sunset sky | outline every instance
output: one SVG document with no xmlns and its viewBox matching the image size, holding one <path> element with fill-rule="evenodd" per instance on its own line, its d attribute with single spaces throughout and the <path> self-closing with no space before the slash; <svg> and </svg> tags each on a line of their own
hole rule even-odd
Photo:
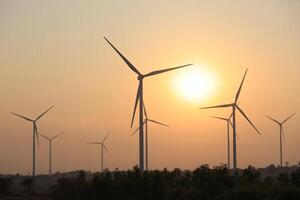
<svg viewBox="0 0 300 200">
<path fill-rule="evenodd" d="M 138 82 L 136 76 L 105 41 L 105 35 L 141 72 L 146 73 L 158 69 L 193 63 L 193 66 L 153 77 L 144 80 L 144 99 L 149 117 L 172 126 L 168 128 L 153 125 L 149 126 L 149 169 L 176 168 L 192 169 L 201 164 L 207 163 L 213 166 L 227 161 L 226 123 L 210 118 L 211 114 L 226 118 L 231 113 L 230 109 L 199 110 L 200 107 L 233 102 L 234 97 L 247 67 L 248 73 L 240 97 L 240 105 L 263 134 L 259 136 L 255 130 L 237 113 L 237 132 L 240 138 L 237 145 L 238 167 L 245 167 L 251 164 L 257 167 L 262 167 L 272 163 L 279 164 L 279 127 L 264 116 L 267 114 L 281 121 L 296 111 L 296 115 L 287 122 L 284 128 L 286 138 L 283 149 L 284 163 L 297 164 L 300 160 L 300 133 L 299 129 L 300 111 L 300 0 L 235 0 L 231 1 L 169 0 L 164 1 L 116 0 L 73 1 L 29 0 L 0 0 L 0 135 L 0 173 L 30 173 L 32 169 L 32 124 L 10 114 L 14 112 L 34 118 L 53 104 L 55 107 L 37 123 L 42 133 L 51 137 L 63 130 L 64 134 L 53 143 L 53 171 L 67 171 L 79 169 L 98 171 L 100 164 L 100 148 L 85 143 L 101 140 L 110 128 L 111 132 L 106 144 L 110 152 L 110 156 L 105 156 L 105 167 L 127 169 L 138 163 L 138 135 L 130 136 L 132 130 L 130 124 Z M 40 138 L 41 143 L 37 150 L 37 174 L 48 172 L 48 142 Z M 136 120 L 133 127 L 138 125 Z"/>
</svg>

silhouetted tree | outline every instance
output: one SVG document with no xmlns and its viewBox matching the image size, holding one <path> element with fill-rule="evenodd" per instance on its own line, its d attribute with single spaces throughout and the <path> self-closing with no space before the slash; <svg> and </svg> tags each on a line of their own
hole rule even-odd
<svg viewBox="0 0 300 200">
<path fill-rule="evenodd" d="M 26 194 L 30 195 L 34 193 L 33 189 L 34 187 L 34 179 L 32 178 L 25 178 L 21 183 L 25 188 L 25 192 L 24 190 L 25 194 Z"/>
<path fill-rule="evenodd" d="M 289 181 L 289 174 L 287 173 L 280 173 L 278 177 L 278 181 L 286 183 L 290 182 Z"/>
<path fill-rule="evenodd" d="M 291 173 L 291 175 L 292 183 L 297 186 L 300 187 L 300 169 L 296 170 L 296 171 Z"/>
<path fill-rule="evenodd" d="M 10 192 L 10 188 L 13 183 L 12 179 L 10 178 L 0 178 L 0 195 L 6 195 Z"/>
<path fill-rule="evenodd" d="M 256 184 L 261 181 L 260 177 L 260 173 L 252 166 L 248 166 L 248 168 L 244 169 L 242 172 L 242 174 L 241 183 L 245 185 L 252 184 Z"/>
<path fill-rule="evenodd" d="M 53 189 L 53 200 L 92 200 L 96 199 L 115 200 L 196 200 L 253 200 L 268 199 L 272 200 L 287 199 L 300 199 L 300 188 L 299 184 L 300 180 L 300 169 L 294 172 L 290 175 L 286 173 L 282 173 L 277 177 L 268 177 L 262 179 L 258 170 L 251 166 L 243 170 L 233 171 L 228 170 L 227 165 L 222 165 L 212 168 L 207 165 L 201 165 L 193 171 L 183 170 L 177 168 L 171 171 L 165 169 L 161 171 L 157 170 L 142 172 L 136 165 L 132 170 L 122 171 L 117 169 L 111 172 L 107 170 L 102 173 L 96 173 L 91 180 L 87 180 L 84 172 L 80 172 L 76 178 L 70 179 L 59 179 L 57 184 Z M 276 166 L 268 166 L 273 169 Z"/>
</svg>

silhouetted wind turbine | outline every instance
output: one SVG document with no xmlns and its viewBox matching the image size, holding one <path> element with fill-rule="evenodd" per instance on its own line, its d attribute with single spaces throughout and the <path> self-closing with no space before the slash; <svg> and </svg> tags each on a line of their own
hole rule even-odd
<svg viewBox="0 0 300 200">
<path fill-rule="evenodd" d="M 231 115 L 227 118 L 218 117 L 214 116 L 210 116 L 213 118 L 225 121 L 227 125 L 227 139 L 228 155 L 228 160 L 227 158 L 228 162 L 227 160 L 228 165 L 227 163 L 228 168 L 232 167 L 230 165 L 230 125 L 233 129 L 233 123 L 232 125 L 231 119 L 233 115 L 231 112 Z M 239 140 L 239 137 L 237 133 L 236 135 Z M 238 104 L 239 106 L 239 103 Z"/>
<path fill-rule="evenodd" d="M 38 131 L 36 123 L 39 119 L 54 107 L 54 105 L 52 106 L 51 107 L 41 114 L 34 120 L 12 112 L 10 113 L 24 119 L 33 123 L 33 163 L 32 176 L 35 176 L 36 172 L 35 171 L 35 136 L 37 139 L 39 145 Z"/>
<path fill-rule="evenodd" d="M 148 122 L 151 122 L 162 126 L 169 127 L 169 126 L 160 122 L 148 118 L 145 106 L 143 104 L 143 107 L 145 115 L 145 119 L 143 123 L 144 126 L 145 124 L 145 130 L 146 128 L 145 135 L 145 140 L 146 144 L 145 147 L 146 151 L 145 154 L 146 160 L 145 158 L 146 163 L 145 161 L 146 166 L 146 170 L 148 170 Z M 140 129 L 139 127 L 131 134 L 133 135 Z"/>
<path fill-rule="evenodd" d="M 227 163 L 228 168 L 230 168 L 230 125 L 232 128 L 232 121 L 231 123 L 232 113 L 229 118 L 225 118 L 213 116 L 211 117 L 213 118 L 225 121 L 227 125 L 227 148 L 228 150 Z"/>
<path fill-rule="evenodd" d="M 43 137 L 49 141 L 49 174 L 51 177 L 52 173 L 52 140 L 53 140 L 61 135 L 62 135 L 63 132 L 60 132 L 60 133 L 56 135 L 51 138 L 48 137 L 40 133 L 37 134 L 39 134 Z"/>
<path fill-rule="evenodd" d="M 108 150 L 105 145 L 104 143 L 108 136 L 110 132 L 110 129 L 108 132 L 102 141 L 103 142 L 91 142 L 87 144 L 93 144 L 100 145 L 101 149 L 101 172 L 103 172 L 104 166 L 104 162 L 103 155 L 104 151 L 102 150 L 104 150 L 109 154 Z"/>
<path fill-rule="evenodd" d="M 139 101 L 139 166 L 142 172 L 144 169 L 144 138 L 143 132 L 144 134 L 143 125 L 143 79 L 147 77 L 167 72 L 173 70 L 185 67 L 192 65 L 193 64 L 189 64 L 171 68 L 153 71 L 149 73 L 145 74 L 143 74 L 126 58 L 120 53 L 118 49 L 116 49 L 110 41 L 105 37 L 104 38 L 117 53 L 129 67 L 131 70 L 135 72 L 138 76 L 139 83 L 136 97 L 135 102 L 133 114 L 131 123 L 131 127 L 132 127 L 136 110 L 136 108 Z"/>
<path fill-rule="evenodd" d="M 243 116 L 260 135 L 262 135 L 250 120 L 244 112 L 237 104 L 240 93 L 247 73 L 247 69 L 244 75 L 243 78 L 236 95 L 235 97 L 235 101 L 233 103 L 220 105 L 207 107 L 199 108 L 202 109 L 217 108 L 232 107 L 233 129 L 233 169 L 236 170 L 237 168 L 237 157 L 236 138 L 236 109 L 238 109 L 238 110 Z"/>
<path fill-rule="evenodd" d="M 282 156 L 283 158 L 282 153 L 282 139 L 284 139 L 284 137 L 283 124 L 288 121 L 291 117 L 295 115 L 295 113 L 294 113 L 287 118 L 281 122 L 278 121 L 268 116 L 265 116 L 268 118 L 279 125 L 280 131 L 280 165 L 282 168 Z"/>
</svg>

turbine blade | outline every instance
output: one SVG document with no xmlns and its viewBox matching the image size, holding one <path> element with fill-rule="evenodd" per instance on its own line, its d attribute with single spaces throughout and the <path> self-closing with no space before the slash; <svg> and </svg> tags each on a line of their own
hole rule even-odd
<svg viewBox="0 0 300 200">
<path fill-rule="evenodd" d="M 109 130 L 103 140 L 102 143 L 104 143 L 110 133 L 110 130 Z"/>
<path fill-rule="evenodd" d="M 52 140 L 58 137 L 63 134 L 63 131 L 60 132 L 60 133 L 51 138 L 51 140 Z"/>
<path fill-rule="evenodd" d="M 222 104 L 224 105 L 219 105 L 206 107 L 198 108 L 200 109 L 204 109 L 217 108 L 231 107 L 235 105 L 233 104 Z"/>
<path fill-rule="evenodd" d="M 233 124 L 230 120 L 229 122 L 230 124 L 233 129 Z"/>
<path fill-rule="evenodd" d="M 282 124 L 281 123 L 274 119 L 266 115 L 264 116 L 266 117 L 278 124 Z"/>
<path fill-rule="evenodd" d="M 131 136 L 135 134 L 140 128 L 139 126 L 136 130 L 135 128 L 135 130 L 131 135 Z M 143 123 L 143 126 L 146 122 L 146 119 Z"/>
<path fill-rule="evenodd" d="M 150 119 L 148 119 L 148 121 L 161 125 L 166 127 L 170 127 L 170 126 L 157 121 Z"/>
<path fill-rule="evenodd" d="M 131 135 L 131 136 L 135 134 L 139 129 L 139 126 Z"/>
<path fill-rule="evenodd" d="M 48 138 L 48 137 L 44 135 L 39 132 L 38 134 L 45 138 L 45 139 L 50 140 L 50 138 Z"/>
<path fill-rule="evenodd" d="M 188 64 L 184 65 L 176 67 L 165 69 L 153 71 L 144 75 L 144 77 L 152 76 L 155 75 L 166 72 L 177 69 L 185 67 L 192 65 L 193 64 Z"/>
<path fill-rule="evenodd" d="M 240 139 L 240 138 L 238 134 L 236 132 L 236 137 L 237 137 L 239 141 Z"/>
<path fill-rule="evenodd" d="M 35 120 L 36 122 L 38 120 L 44 115 L 52 109 L 55 105 L 52 106 L 44 112 L 38 116 Z"/>
<path fill-rule="evenodd" d="M 246 76 L 247 74 L 248 69 L 246 69 L 246 70 L 241 83 L 236 95 L 235 99 L 235 103 L 237 103 L 241 90 Z"/>
<path fill-rule="evenodd" d="M 281 132 L 283 139 L 284 143 L 286 143 L 285 139 L 285 135 L 283 129 L 284 128 L 281 128 Z"/>
<path fill-rule="evenodd" d="M 247 116 L 242 110 L 242 109 L 238 107 L 240 106 L 236 106 L 237 108 L 244 117 L 251 125 L 257 132 L 258 133 L 261 135 L 261 134 L 257 128 L 255 126 L 250 120 Z"/>
<path fill-rule="evenodd" d="M 107 154 L 110 156 L 110 154 L 106 146 L 103 144 L 103 146 Z"/>
<path fill-rule="evenodd" d="M 229 117 L 228 120 L 232 120 L 231 119 L 233 115 L 233 112 L 232 112 Z"/>
<path fill-rule="evenodd" d="M 233 115 L 233 112 L 232 111 L 228 119 L 228 120 L 232 120 L 231 119 Z M 240 102 L 239 101 L 237 105 L 239 106 Z"/>
<path fill-rule="evenodd" d="M 114 45 L 105 37 L 104 38 L 110 45 L 118 54 L 129 67 L 129 68 L 139 75 L 142 75 L 134 66 L 133 64 L 129 62 L 129 60 L 122 55 L 118 49 L 116 49 Z"/>
<path fill-rule="evenodd" d="M 233 128 L 233 124 L 230 120 L 229 122 L 231 127 Z M 240 141 L 240 138 L 238 134 L 237 133 L 236 131 L 236 136 Z"/>
<path fill-rule="evenodd" d="M 294 113 L 291 115 L 286 119 L 282 122 L 282 124 L 289 120 L 290 118 L 296 114 L 297 113 Z"/>
<path fill-rule="evenodd" d="M 148 119 L 146 108 L 144 102 L 143 103 L 143 107 L 146 119 Z"/>
<path fill-rule="evenodd" d="M 135 116 L 135 114 L 138 102 L 140 100 L 140 96 L 141 84 L 138 85 L 137 95 L 136 96 L 134 108 L 132 117 L 131 126 L 132 128 L 134 120 Z"/>
<path fill-rule="evenodd" d="M 34 124 L 35 129 L 35 133 L 37 140 L 39 146 L 40 144 L 39 139 L 38 134 L 39 136 L 38 131 L 38 129 L 35 123 Z"/>
<path fill-rule="evenodd" d="M 228 121 L 228 119 L 220 117 L 212 116 L 211 117 L 213 118 L 222 120 L 227 121 Z"/>
<path fill-rule="evenodd" d="M 10 113 L 21 118 L 25 119 L 25 120 L 33 122 L 34 121 L 28 118 L 13 112 Z"/>
</svg>

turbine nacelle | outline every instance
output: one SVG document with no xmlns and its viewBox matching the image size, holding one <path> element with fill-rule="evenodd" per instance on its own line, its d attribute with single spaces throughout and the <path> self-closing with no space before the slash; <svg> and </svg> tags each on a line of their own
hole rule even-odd
<svg viewBox="0 0 300 200">
<path fill-rule="evenodd" d="M 273 118 L 269 116 L 266 115 L 264 116 L 268 118 L 277 124 L 280 128 L 280 133 L 282 136 L 285 142 L 285 135 L 283 130 L 283 126 L 285 122 L 286 122 L 297 113 L 294 113 L 291 115 L 281 122 L 280 122 L 277 120 L 276 120 Z"/>
<path fill-rule="evenodd" d="M 33 123 L 33 131 L 37 139 L 38 145 L 39 145 L 38 129 L 36 123 L 40 118 L 41 118 L 55 106 L 55 105 L 52 106 L 42 113 L 35 119 L 34 120 L 29 118 L 13 112 L 10 113 L 16 116 L 31 122 Z"/>
<path fill-rule="evenodd" d="M 148 122 L 149 122 L 160 125 L 166 127 L 170 128 L 169 127 L 171 126 L 162 123 L 155 120 L 151 119 L 148 118 L 147 112 L 144 102 L 143 104 L 143 108 L 145 116 L 145 118 L 143 122 L 143 125 L 148 124 Z M 131 136 L 135 134 L 140 128 L 139 127 L 135 129 L 135 130 L 131 135 Z"/>
<path fill-rule="evenodd" d="M 276 123 L 281 127 L 282 127 L 284 123 L 288 121 L 288 120 L 292 117 L 297 113 L 294 113 L 291 115 L 281 122 L 280 122 L 277 120 L 276 120 L 273 118 L 269 116 L 265 115 L 265 117 L 269 118 L 271 120 Z"/>
<path fill-rule="evenodd" d="M 101 142 L 90 142 L 87 144 L 93 144 L 104 145 L 104 143 L 109 135 L 110 134 L 110 130 L 109 130 Z"/>
<path fill-rule="evenodd" d="M 158 70 L 153 71 L 146 74 L 142 74 L 124 55 L 105 37 L 104 38 L 106 41 L 116 52 L 128 66 L 130 69 L 138 75 L 137 79 L 140 81 L 141 81 L 146 77 L 157 75 L 163 73 L 177 69 L 185 67 L 192 65 L 193 64 L 188 64 L 175 67 Z M 135 101 L 134 109 L 132 118 L 131 123 L 131 127 L 133 126 L 134 118 L 138 102 L 142 96 L 142 91 L 141 93 L 142 88 L 141 84 L 139 84 Z"/>
<path fill-rule="evenodd" d="M 238 101 L 239 97 L 244 81 L 247 74 L 248 69 L 246 69 L 246 70 L 241 83 L 238 90 L 236 95 L 235 98 L 235 102 L 232 103 L 219 105 L 206 107 L 198 108 L 201 109 L 206 109 L 217 108 L 221 108 L 232 107 L 233 109 L 237 109 L 249 123 L 256 131 L 257 133 L 261 135 L 260 131 L 258 130 L 248 117 L 245 113 L 239 106 L 239 105 Z"/>
<path fill-rule="evenodd" d="M 50 142 L 51 141 L 55 139 L 64 133 L 63 132 L 62 130 L 60 133 L 50 138 L 43 134 L 39 132 L 38 131 L 38 135 L 40 135 Z"/>
</svg>

